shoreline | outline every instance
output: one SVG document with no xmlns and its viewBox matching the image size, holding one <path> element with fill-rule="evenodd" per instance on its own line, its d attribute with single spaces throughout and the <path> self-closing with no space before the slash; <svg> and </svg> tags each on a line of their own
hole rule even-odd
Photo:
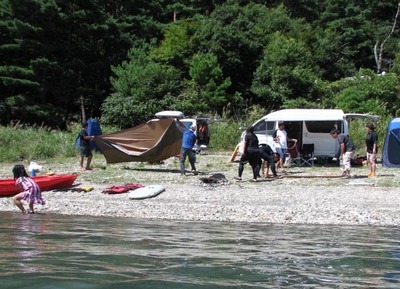
<svg viewBox="0 0 400 289">
<path fill-rule="evenodd" d="M 37 213 L 67 215 L 98 216 L 189 221 L 291 224 L 336 225 L 400 226 L 400 207 L 400 190 L 396 182 L 399 173 L 395 170 L 387 170 L 378 168 L 378 178 L 367 178 L 363 175 L 365 167 L 353 169 L 354 178 L 346 180 L 320 176 L 336 176 L 339 172 L 339 167 L 291 167 L 287 169 L 290 177 L 279 179 L 262 179 L 255 183 L 251 182 L 251 166 L 246 165 L 242 181 L 232 180 L 237 172 L 237 163 L 227 163 L 228 155 L 199 155 L 197 164 L 200 175 L 179 176 L 178 164 L 175 158 L 167 159 L 164 165 L 136 164 L 129 163 L 105 166 L 101 163 L 101 156 L 97 156 L 95 171 L 90 173 L 78 173 L 77 186 L 94 186 L 91 192 L 74 192 L 70 190 L 48 191 L 42 193 L 47 205 L 35 205 Z M 166 190 L 156 197 L 142 200 L 130 200 L 127 193 L 109 195 L 101 192 L 110 184 L 119 184 L 133 182 L 145 185 L 162 184 Z M 223 173 L 227 181 L 217 184 L 205 184 L 199 178 L 209 176 L 215 173 Z M 0 201 L 0 211 L 8 211 L 19 213 L 11 198 L 3 197 Z M 76 160 L 69 163 L 52 164 L 52 169 L 57 172 L 76 170 Z M 4 165 L 0 171 L 4 176 L 9 165 Z"/>
</svg>

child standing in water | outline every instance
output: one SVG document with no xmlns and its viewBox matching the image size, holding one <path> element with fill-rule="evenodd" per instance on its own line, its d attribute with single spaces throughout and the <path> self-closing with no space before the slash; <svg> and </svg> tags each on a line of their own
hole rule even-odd
<svg viewBox="0 0 400 289">
<path fill-rule="evenodd" d="M 41 191 L 37 183 L 27 175 L 26 171 L 23 165 L 15 165 L 13 169 L 14 178 L 16 181 L 16 185 L 21 192 L 13 197 L 13 200 L 17 207 L 24 213 L 29 213 L 34 214 L 34 204 L 39 204 L 44 205 L 46 201 L 42 200 Z M 26 200 L 29 204 L 30 211 L 25 210 L 21 200 Z"/>
</svg>

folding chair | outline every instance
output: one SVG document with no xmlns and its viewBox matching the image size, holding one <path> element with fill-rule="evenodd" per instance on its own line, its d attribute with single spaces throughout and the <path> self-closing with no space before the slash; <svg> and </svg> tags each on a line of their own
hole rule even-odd
<svg viewBox="0 0 400 289">
<path fill-rule="evenodd" d="M 298 142 L 294 142 L 293 145 L 288 148 L 288 153 L 286 153 L 290 155 L 290 165 L 293 165 L 300 166 L 301 162 L 301 159 L 299 151 L 299 144 Z"/>
<path fill-rule="evenodd" d="M 302 149 L 300 153 L 300 166 L 306 165 L 313 166 L 314 166 L 314 144 L 303 144 Z"/>
</svg>

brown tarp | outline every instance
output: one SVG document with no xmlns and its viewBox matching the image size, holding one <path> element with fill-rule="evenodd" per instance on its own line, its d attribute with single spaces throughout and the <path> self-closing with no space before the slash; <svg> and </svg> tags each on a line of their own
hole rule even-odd
<svg viewBox="0 0 400 289">
<path fill-rule="evenodd" d="M 107 163 L 132 162 L 156 162 L 179 154 L 182 141 L 182 124 L 171 119 L 157 119 L 134 127 L 110 134 L 96 136 L 95 141 L 106 159 Z"/>
</svg>

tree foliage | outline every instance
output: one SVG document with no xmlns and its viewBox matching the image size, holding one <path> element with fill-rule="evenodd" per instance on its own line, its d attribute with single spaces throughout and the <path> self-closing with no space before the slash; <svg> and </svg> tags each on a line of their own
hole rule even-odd
<svg viewBox="0 0 400 289">
<path fill-rule="evenodd" d="M 334 0 L 265 1 L 257 0 L 195 0 L 132 1 L 120 0 L 2 0 L 0 4 L 0 123 L 5 124 L 15 121 L 65 127 L 68 122 L 81 120 L 81 104 L 85 108 L 87 117 L 99 117 L 105 122 L 125 127 L 145 121 L 159 109 L 181 109 L 187 114 L 211 113 L 229 116 L 247 113 L 254 106 L 276 109 L 287 107 L 314 107 L 337 108 L 359 112 L 371 112 L 395 116 L 400 103 L 396 86 L 399 80 L 399 22 L 395 21 L 398 1 L 382 0 L 364 0 L 356 1 Z M 378 66 L 374 56 L 374 47 L 384 47 Z M 379 71 L 387 72 L 385 76 L 377 77 Z"/>
<path fill-rule="evenodd" d="M 398 105 L 400 101 L 400 79 L 396 74 L 390 73 L 383 75 L 377 75 L 371 70 L 366 70 L 364 69 L 357 73 L 354 77 L 341 80 L 336 83 L 335 86 L 339 87 L 338 92 L 335 96 L 334 99 L 338 106 L 349 112 L 360 112 L 375 114 L 383 116 L 396 115 L 398 111 Z"/>
<path fill-rule="evenodd" d="M 145 50 L 140 48 L 135 48 L 130 51 L 128 56 L 129 60 L 124 62 L 119 66 L 112 69 L 115 75 L 110 79 L 115 92 L 110 95 L 105 101 L 102 108 L 103 112 L 102 118 L 105 122 L 118 124 L 121 127 L 128 127 L 132 125 L 144 122 L 153 116 L 156 112 L 165 108 L 174 108 L 175 103 L 174 99 L 178 93 L 180 84 L 180 73 L 173 66 L 156 63 L 149 58 Z"/>
</svg>

